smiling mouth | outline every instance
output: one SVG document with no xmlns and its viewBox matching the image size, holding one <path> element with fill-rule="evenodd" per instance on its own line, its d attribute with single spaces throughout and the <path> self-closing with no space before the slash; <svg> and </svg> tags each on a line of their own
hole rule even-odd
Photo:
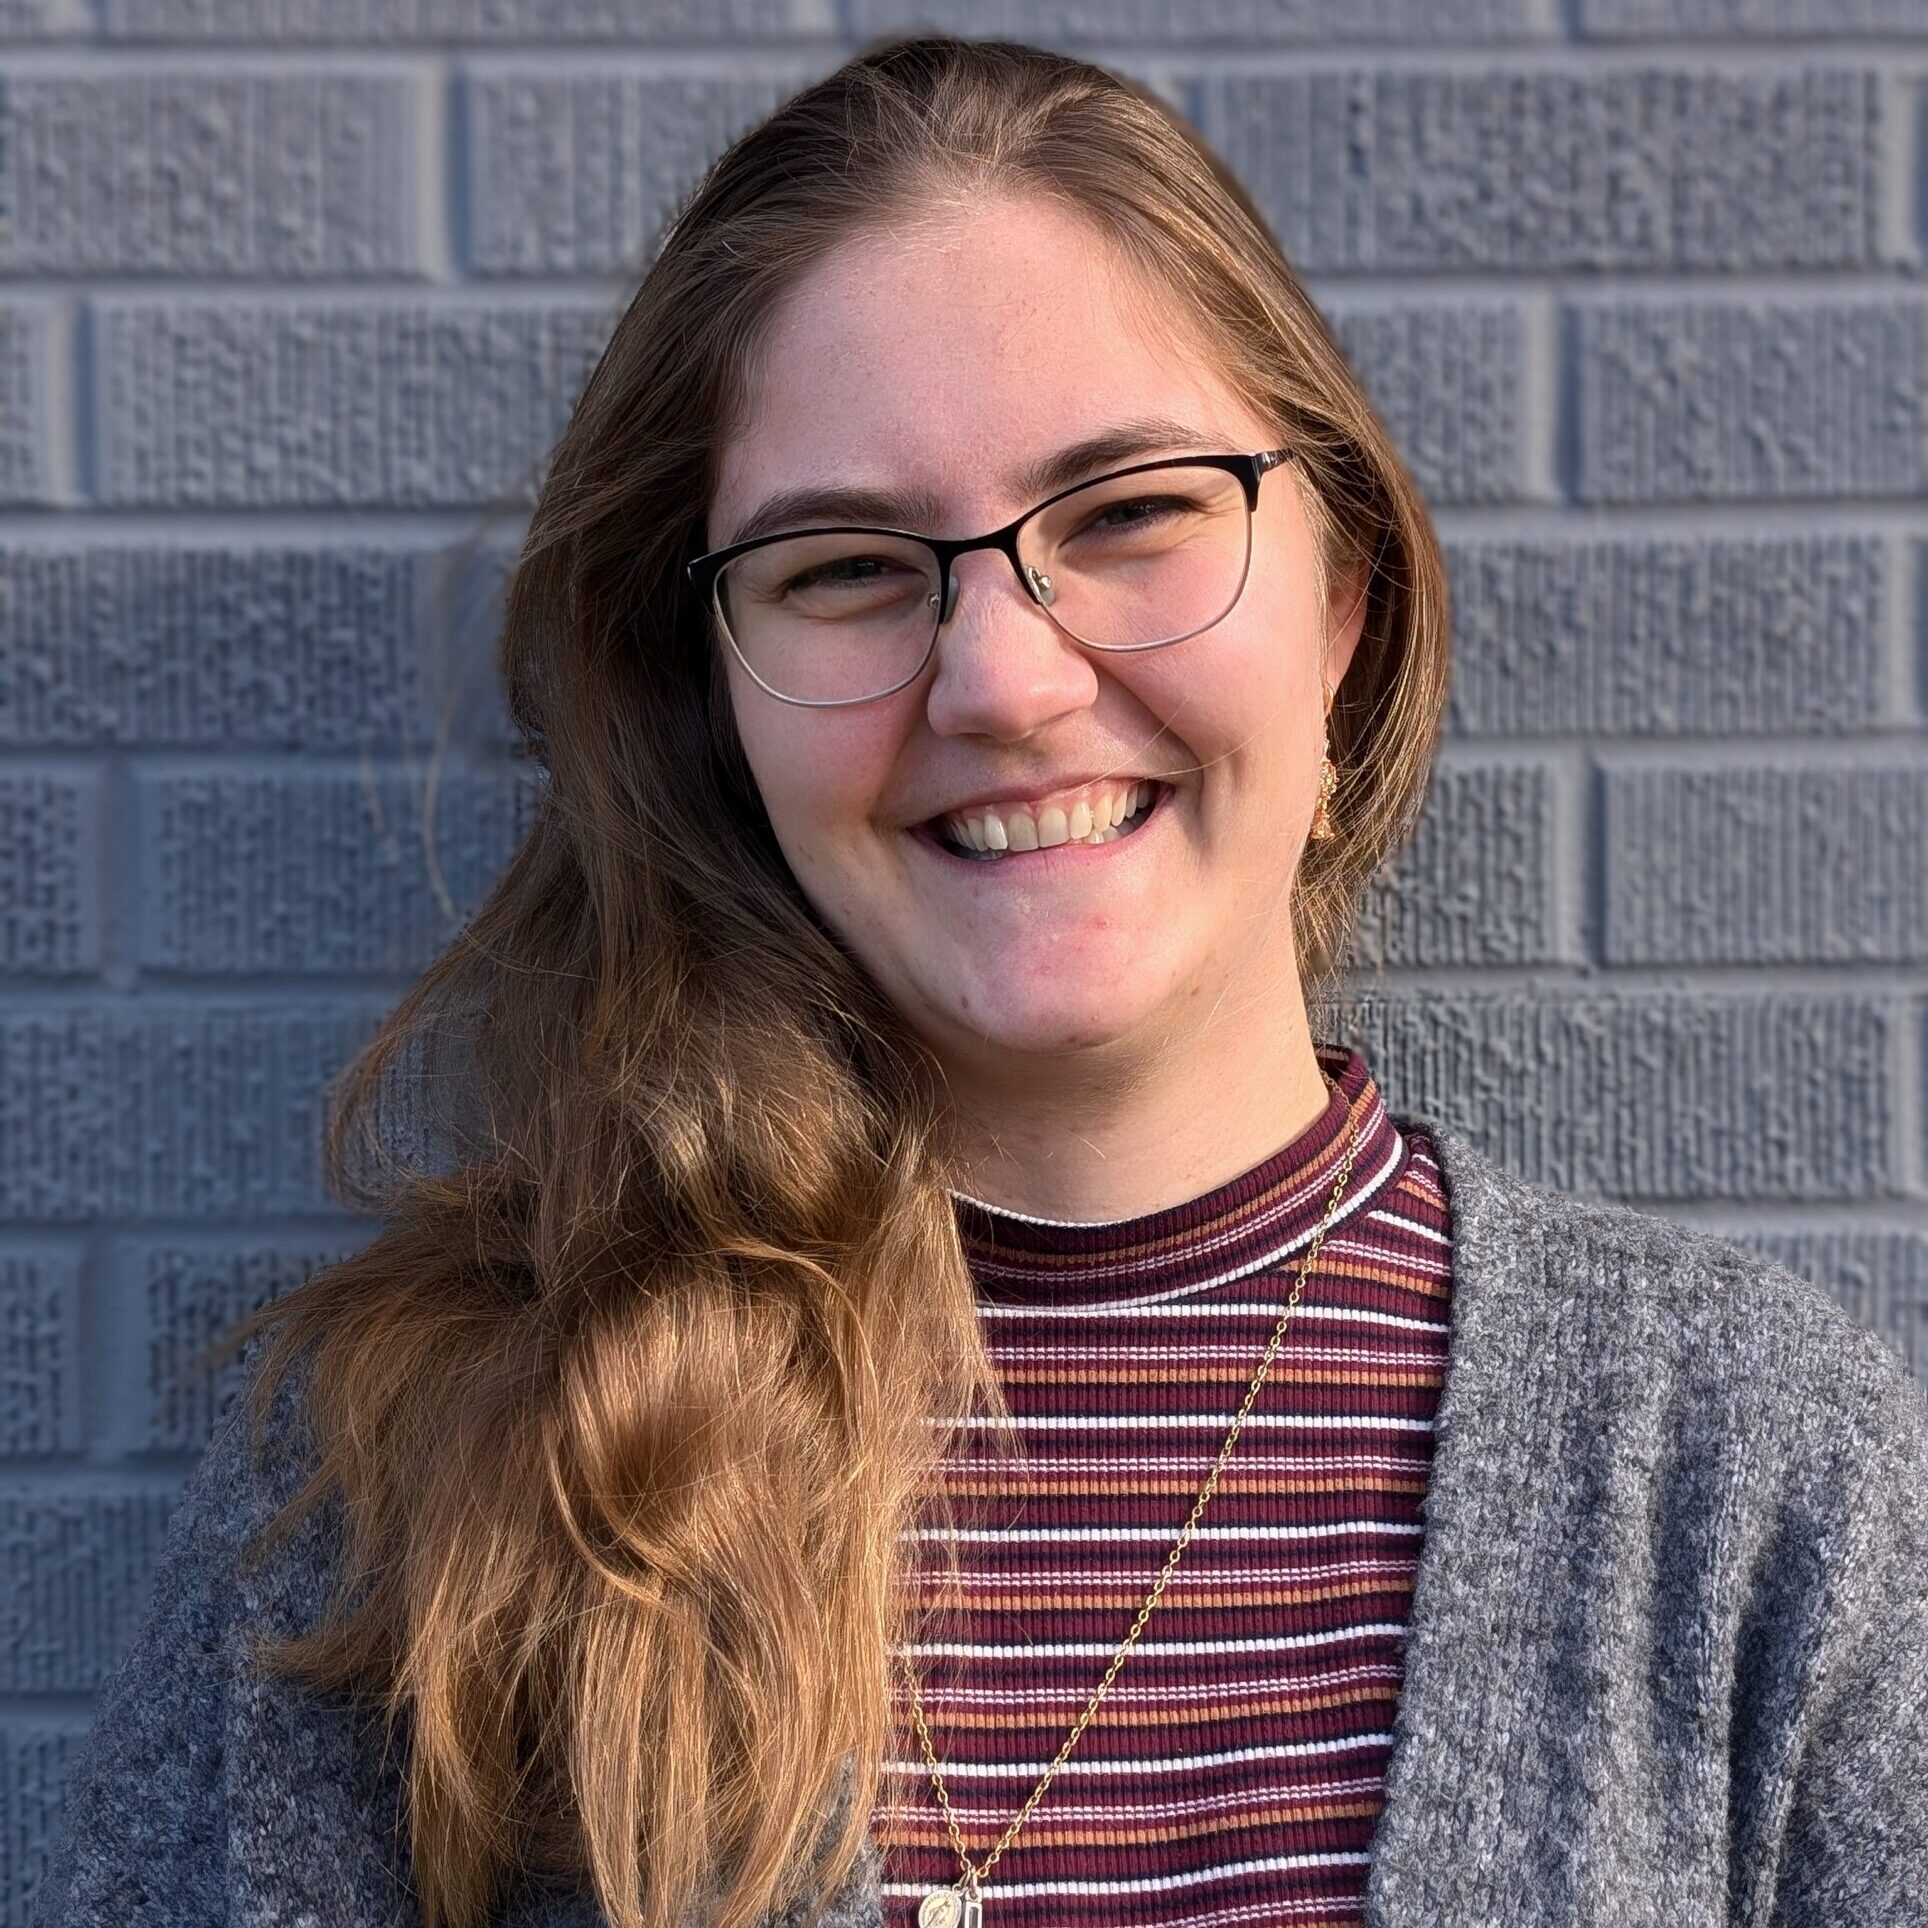
<svg viewBox="0 0 1928 1928">
<path fill-rule="evenodd" d="M 922 824 L 922 833 L 948 854 L 973 863 L 997 863 L 1070 843 L 1098 847 L 1132 837 L 1155 814 L 1172 786 L 1153 778 L 1142 781 L 1128 811 L 1117 823 L 1075 839 L 1070 833 L 1070 821 L 1062 811 L 1044 811 L 1034 820 L 1027 815 L 1016 820 L 1024 825 L 1023 841 L 1010 843 L 1004 848 L 980 847 L 961 836 L 955 826 L 943 816 Z"/>
</svg>

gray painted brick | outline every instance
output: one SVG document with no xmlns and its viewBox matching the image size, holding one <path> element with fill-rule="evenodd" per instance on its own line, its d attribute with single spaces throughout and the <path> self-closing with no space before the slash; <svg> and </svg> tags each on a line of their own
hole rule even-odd
<svg viewBox="0 0 1928 1928">
<path fill-rule="evenodd" d="M 1288 254 L 1302 270 L 1752 269 L 1859 265 L 1876 258 L 1881 185 L 1878 80 L 1869 70 L 1805 67 L 1774 73 L 1730 73 L 1702 68 L 1590 71 L 1359 69 L 1310 73 L 1211 72 L 1199 86 L 1201 124 L 1268 213 Z"/>
<path fill-rule="evenodd" d="M 1557 785 L 1543 764 L 1438 767 L 1417 833 L 1386 875 L 1373 881 L 1361 909 L 1361 956 L 1390 967 L 1522 965 L 1558 961 L 1564 953 L 1558 910 L 1557 868 L 1565 834 Z"/>
<path fill-rule="evenodd" d="M 1577 494 L 1586 501 L 1919 495 L 1928 482 L 1928 306 L 1919 301 L 1798 302 L 1756 298 L 1745 301 L 1634 303 L 1582 308 L 1574 318 L 1578 428 Z"/>
<path fill-rule="evenodd" d="M 62 976 L 92 971 L 99 962 L 98 874 L 99 858 L 98 784 L 94 777 L 0 773 L 0 972 L 22 976 Z"/>
<path fill-rule="evenodd" d="M 471 76 L 468 81 L 473 268 L 491 274 L 641 271 L 662 226 L 711 158 L 813 74 L 695 75 L 599 70 Z"/>
<path fill-rule="evenodd" d="M 54 429 L 49 407 L 47 371 L 54 317 L 45 305 L 30 301 L 0 300 L 0 505 L 44 503 L 52 499 L 51 439 Z M 4 209 L 0 207 L 0 225 L 4 224 Z"/>
<path fill-rule="evenodd" d="M 0 1731 L 0 1919 L 10 1924 L 23 1923 L 43 1875 L 58 1821 L 62 1793 L 85 1734 L 83 1726 L 37 1719 L 12 1723 Z"/>
<path fill-rule="evenodd" d="M 158 970 L 218 973 L 268 971 L 292 974 L 417 971 L 444 946 L 482 901 L 529 828 L 538 787 L 526 770 L 456 771 L 428 772 L 363 770 L 347 772 L 167 775 L 140 780 L 141 870 L 151 891 L 140 948 L 143 965 Z M 433 803 L 432 849 L 425 811 Z"/>
<path fill-rule="evenodd" d="M 160 1006 L 156 1004 L 16 1011 L 0 1017 L 0 1220 L 78 1221 L 145 1215 L 217 1220 L 334 1208 L 320 1180 L 323 1089 L 373 1029 L 373 1015 L 309 1001 L 294 1009 Z"/>
<path fill-rule="evenodd" d="M 696 36 L 725 39 L 780 34 L 791 28 L 796 0 L 636 0 L 102 0 L 103 30 L 109 39 L 224 40 L 337 44 L 466 41 L 488 44 L 528 41 L 540 46 L 577 41 L 650 41 Z"/>
<path fill-rule="evenodd" d="M 0 0 L 0 40 L 31 40 L 66 32 L 77 31 L 80 24 L 75 15 L 76 0 Z M 0 1902 L 4 1899 L 4 1886 L 0 1884 Z"/>
<path fill-rule="evenodd" d="M 1526 328 L 1523 313 L 1515 304 L 1489 302 L 1347 302 L 1342 299 L 1320 301 L 1342 349 L 1430 504 L 1443 506 L 1511 501 L 1526 494 Z"/>
<path fill-rule="evenodd" d="M 175 1496 L 155 1491 L 35 1493 L 0 1494 L 0 1623 L 9 1636 L 0 1646 L 0 1692 L 77 1693 L 95 1691 L 131 1638 L 145 1604 Z"/>
<path fill-rule="evenodd" d="M 465 505 L 532 498 L 532 484 L 615 323 L 606 305 L 578 301 L 481 305 L 458 298 L 353 303 L 112 299 L 100 300 L 100 495 L 112 505 L 298 507 Z"/>
<path fill-rule="evenodd" d="M 849 0 L 853 29 L 862 34 L 929 26 L 980 36 L 998 35 L 1048 43 L 1065 39 L 1173 43 L 1223 38 L 1242 44 L 1313 43 L 1338 39 L 1384 41 L 1395 44 L 1509 39 L 1543 31 L 1539 11 L 1527 0 L 1357 0 L 1339 16 L 1329 0 L 1190 0 L 1182 8 L 1166 0 Z"/>
<path fill-rule="evenodd" d="M 1824 1286 L 1846 1310 L 1893 1345 L 1923 1383 L 1928 1386 L 1928 1235 L 1918 1230 L 1855 1230 L 1836 1228 L 1767 1232 L 1751 1227 L 1737 1227 L 1726 1234 L 1737 1243 L 1759 1251 Z"/>
<path fill-rule="evenodd" d="M 1851 730 L 1877 722 L 1883 705 L 1883 645 L 1893 593 L 1890 547 L 1876 536 L 1842 535 L 1745 538 L 1580 537 L 1538 541 L 1469 539 L 1445 544 L 1452 586 L 1454 670 L 1446 727 L 1462 735 L 1652 735 Z"/>
<path fill-rule="evenodd" d="M 72 1252 L 15 1250 L 0 1252 L 0 1456 L 13 1458 L 77 1452 L 81 1445 L 80 1362 L 77 1355 L 78 1261 Z"/>
<path fill-rule="evenodd" d="M 448 664 L 433 678 L 436 610 L 450 601 L 462 576 L 461 559 L 421 547 L 217 545 L 184 541 L 135 547 L 50 541 L 0 545 L 0 745 L 37 747 L 181 746 L 392 750 L 426 741 L 444 704 L 424 687 L 440 681 L 449 697 L 500 703 L 492 658 Z"/>
<path fill-rule="evenodd" d="M 239 1359 L 227 1359 L 216 1371 L 199 1370 L 199 1357 L 245 1315 L 352 1251 L 352 1245 L 291 1244 L 280 1240 L 236 1249 L 170 1244 L 149 1247 L 140 1257 L 141 1278 L 135 1283 L 146 1310 L 146 1399 L 137 1446 L 145 1450 L 199 1455 L 219 1420 L 230 1410 L 244 1377 Z"/>
<path fill-rule="evenodd" d="M 1888 755 L 1861 749 L 1853 760 L 1729 767 L 1608 769 L 1602 776 L 1605 959 L 1614 963 L 1775 963 L 1928 962 L 1928 761 L 1916 753 L 1897 763 Z"/>
<path fill-rule="evenodd" d="M 1928 11 L 1919 0 L 1577 0 L 1579 25 L 1587 35 L 1602 37 L 1664 37 L 1841 36 L 1858 33 L 1900 36 L 1928 34 Z"/>
<path fill-rule="evenodd" d="M 114 73 L 79 64 L 70 71 L 33 70 L 10 78 L 0 101 L 0 243 L 0 271 L 81 274 L 165 271 L 172 274 L 308 276 L 404 271 L 415 267 L 412 111 L 418 84 L 402 75 L 222 70 Z"/>
<path fill-rule="evenodd" d="M 1343 1029 L 1370 1057 L 1395 1109 L 1457 1126 L 1515 1171 L 1570 1192 L 1645 1201 L 1866 1199 L 1897 1190 L 1892 1037 L 1902 1018 L 1879 998 L 1734 992 L 1571 991 L 1538 987 L 1500 992 L 1423 992 L 1355 998 Z"/>
</svg>

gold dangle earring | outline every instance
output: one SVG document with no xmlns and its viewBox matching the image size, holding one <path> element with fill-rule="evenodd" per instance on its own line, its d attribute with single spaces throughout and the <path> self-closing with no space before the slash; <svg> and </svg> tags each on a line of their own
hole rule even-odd
<svg viewBox="0 0 1928 1928">
<path fill-rule="evenodd" d="M 1330 813 L 1330 804 L 1338 784 L 1338 771 L 1329 754 L 1330 741 L 1328 732 L 1322 750 L 1317 803 L 1308 834 L 1310 840 L 1327 841 L 1337 834 Z M 1328 723 L 1334 694 L 1325 679 L 1322 667 L 1322 684 L 1325 713 Z"/>
</svg>

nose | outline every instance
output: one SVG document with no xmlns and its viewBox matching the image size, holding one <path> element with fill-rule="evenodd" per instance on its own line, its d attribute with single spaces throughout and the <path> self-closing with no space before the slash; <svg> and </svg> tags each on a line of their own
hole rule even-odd
<svg viewBox="0 0 1928 1928">
<path fill-rule="evenodd" d="M 1003 741 L 1019 741 L 1058 717 L 1089 706 L 1097 698 L 1098 676 L 1090 656 L 1045 613 L 1051 590 L 1041 584 L 1037 600 L 1020 585 L 1006 558 L 989 551 L 956 559 L 950 617 L 940 627 L 935 649 L 936 671 L 926 698 L 930 725 L 940 735 L 982 734 Z"/>
</svg>

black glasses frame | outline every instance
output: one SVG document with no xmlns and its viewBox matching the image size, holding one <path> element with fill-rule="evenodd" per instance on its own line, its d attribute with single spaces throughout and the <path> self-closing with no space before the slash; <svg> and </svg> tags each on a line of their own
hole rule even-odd
<svg viewBox="0 0 1928 1928">
<path fill-rule="evenodd" d="M 740 664 L 758 685 L 779 700 L 803 707 L 842 707 L 881 699 L 907 687 L 922 675 L 935 650 L 938 633 L 956 609 L 960 587 L 951 565 L 959 555 L 994 547 L 1005 555 L 1025 592 L 1051 616 L 1049 578 L 1028 569 L 1018 554 L 1018 534 L 1034 517 L 1063 498 L 1112 479 L 1177 467 L 1214 467 L 1236 476 L 1244 488 L 1248 512 L 1246 569 L 1230 603 L 1213 622 L 1221 621 L 1237 603 L 1250 568 L 1250 517 L 1256 511 L 1261 477 L 1290 458 L 1291 449 L 1279 448 L 1254 452 L 1183 455 L 1144 462 L 1092 477 L 1054 493 L 996 530 L 972 538 L 944 539 L 912 531 L 873 525 L 821 525 L 776 532 L 720 547 L 686 561 L 687 579 L 708 603 Z M 944 590 L 925 656 L 911 673 L 887 689 L 852 698 L 806 699 L 788 695 L 767 685 L 743 656 L 721 610 L 718 581 L 722 568 L 735 557 L 761 547 L 802 536 L 844 533 L 879 535 L 916 543 L 933 553 Z M 1083 647 L 1119 653 L 1165 647 L 1201 630 L 1147 644 L 1098 644 L 1077 636 L 1052 614 L 1053 622 Z"/>
</svg>

